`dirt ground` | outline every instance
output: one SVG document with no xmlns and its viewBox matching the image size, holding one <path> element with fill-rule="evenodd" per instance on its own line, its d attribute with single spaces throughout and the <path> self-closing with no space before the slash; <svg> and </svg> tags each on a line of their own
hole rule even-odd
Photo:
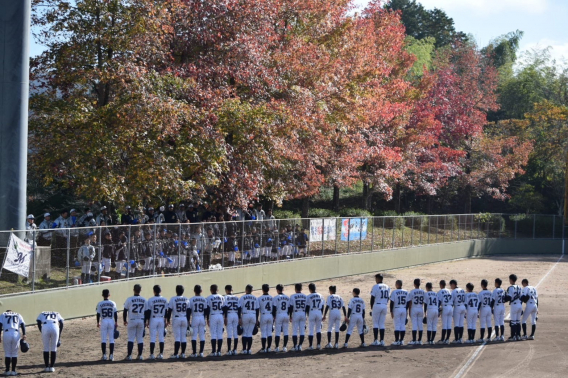
<svg viewBox="0 0 568 378">
<path fill-rule="evenodd" d="M 491 343 L 480 349 L 478 345 L 379 347 L 358 348 L 358 337 L 352 337 L 349 349 L 295 352 L 265 355 L 239 356 L 177 361 L 173 360 L 133 362 L 122 361 L 126 354 L 125 327 L 120 326 L 121 336 L 116 345 L 115 362 L 100 362 L 100 341 L 94 317 L 66 321 L 55 375 L 74 377 L 116 377 L 145 376 L 175 377 L 192 376 L 207 377 L 220 376 L 249 378 L 254 376 L 277 377 L 375 377 L 379 374 L 391 377 L 455 377 L 477 350 L 477 358 L 461 372 L 464 377 L 517 377 L 521 376 L 566 377 L 568 369 L 568 264 L 565 257 L 551 270 L 561 256 L 524 256 L 519 258 L 496 257 L 448 262 L 386 272 L 385 282 L 392 287 L 396 279 L 404 280 L 404 287 L 410 289 L 413 278 L 420 278 L 425 282 L 456 278 L 462 288 L 468 282 L 474 283 L 477 292 L 481 278 L 487 278 L 491 283 L 496 276 L 504 279 L 514 271 L 520 278 L 528 278 L 531 285 L 536 285 L 546 276 L 538 288 L 540 304 L 536 340 L 519 342 Z M 371 274 L 317 282 L 318 291 L 327 296 L 327 287 L 332 284 L 338 285 L 338 292 L 347 302 L 354 287 L 360 288 L 364 299 L 368 303 L 374 279 Z M 43 367 L 40 336 L 37 328 L 29 326 L 27 336 L 33 350 L 19 357 L 19 373 L 23 375 L 39 375 Z M 385 340 L 388 346 L 394 340 L 392 320 L 388 319 Z M 173 338 L 168 332 L 164 356 L 168 357 L 173 351 Z M 255 354 L 260 348 L 260 334 L 255 337 L 253 348 Z M 372 343 L 372 331 L 365 337 L 368 344 Z M 148 356 L 148 337 L 146 337 L 144 356 Z M 407 328 L 406 342 L 410 339 L 410 322 Z M 205 356 L 210 352 L 210 343 L 206 342 Z M 284 291 L 290 295 L 294 291 L 290 285 Z M 506 337 L 510 329 L 506 323 Z M 345 339 L 342 332 L 340 342 Z M 368 317 L 367 324 L 372 325 Z"/>
</svg>

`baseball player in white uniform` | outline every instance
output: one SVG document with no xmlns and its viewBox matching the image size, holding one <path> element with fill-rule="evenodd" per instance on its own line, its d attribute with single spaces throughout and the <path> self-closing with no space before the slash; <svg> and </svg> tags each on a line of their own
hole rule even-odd
<svg viewBox="0 0 568 378">
<path fill-rule="evenodd" d="M 390 306 L 391 318 L 393 318 L 394 324 L 394 329 L 395 341 L 390 345 L 397 346 L 403 346 L 407 320 L 407 298 L 408 292 L 402 288 L 403 283 L 402 280 L 397 280 L 395 284 L 396 289 L 391 292 L 390 301 Z"/>
<path fill-rule="evenodd" d="M 189 327 L 189 299 L 183 295 L 185 288 L 181 285 L 176 285 L 176 296 L 172 297 L 169 302 L 166 314 L 166 323 L 168 326 L 171 322 L 174 339 L 174 353 L 170 358 L 175 359 L 184 358 L 186 357 L 185 353 L 187 345 L 187 331 Z M 181 347 L 181 356 L 179 353 Z"/>
<path fill-rule="evenodd" d="M 466 315 L 468 330 L 468 338 L 465 342 L 469 344 L 475 343 L 475 336 L 477 325 L 477 320 L 479 316 L 480 307 L 479 304 L 479 298 L 477 293 L 473 292 L 474 286 L 472 283 L 467 283 L 466 286 L 465 302 L 466 306 Z"/>
<path fill-rule="evenodd" d="M 442 331 L 441 338 L 438 342 L 438 344 L 449 344 L 449 340 L 451 335 L 451 330 L 453 315 L 453 300 L 451 292 L 446 287 L 446 281 L 442 279 L 439 283 L 440 290 L 438 293 L 438 302 L 441 310 L 442 326 Z"/>
<path fill-rule="evenodd" d="M 243 332 L 241 340 L 243 347 L 242 354 L 252 354 L 251 350 L 253 338 L 253 331 L 258 322 L 259 309 L 257 307 L 257 298 L 251 294 L 254 286 L 248 284 L 245 289 L 245 294 L 239 300 L 239 323 L 243 329 Z"/>
<path fill-rule="evenodd" d="M 510 341 L 521 340 L 521 323 L 522 303 L 521 298 L 522 290 L 520 286 L 516 284 L 517 278 L 516 274 L 510 274 L 509 279 L 510 285 L 506 292 L 506 301 L 510 301 L 510 319 L 511 335 L 508 340 Z"/>
<path fill-rule="evenodd" d="M 141 285 L 135 284 L 133 289 L 134 295 L 126 299 L 124 306 L 123 319 L 124 324 L 127 328 L 128 339 L 127 354 L 126 360 L 132 360 L 132 354 L 135 340 L 137 343 L 138 353 L 137 360 L 143 360 L 142 351 L 143 353 L 143 338 L 145 323 L 145 317 L 146 299 L 140 296 L 141 290 Z"/>
<path fill-rule="evenodd" d="M 8 309 L 7 311 L 0 315 L 0 342 L 3 336 L 3 345 L 5 356 L 5 362 L 6 368 L 4 376 L 16 376 L 17 374 L 16 370 L 20 341 L 21 338 L 25 340 L 26 338 L 25 322 L 21 315 Z M 21 335 L 20 332 L 20 327 L 21 329 Z"/>
<path fill-rule="evenodd" d="M 293 350 L 296 351 L 302 351 L 302 346 L 305 335 L 306 314 L 305 313 L 307 298 L 305 294 L 301 293 L 302 289 L 302 284 L 298 282 L 295 286 L 295 293 L 290 296 L 291 315 L 290 319 L 292 326 Z M 298 334 L 299 336 L 299 344 L 298 341 Z"/>
<path fill-rule="evenodd" d="M 90 244 L 91 240 L 90 237 L 87 237 L 84 242 L 84 244 L 78 249 L 77 256 L 77 260 L 81 263 L 82 269 L 81 279 L 83 284 L 86 284 L 90 282 L 91 265 L 93 260 L 95 257 L 95 248 Z"/>
<path fill-rule="evenodd" d="M 224 323 L 223 311 L 224 303 L 224 298 L 218 292 L 218 286 L 214 283 L 210 288 L 211 295 L 207 299 L 206 319 L 211 335 L 211 340 L 212 352 L 209 356 L 214 357 L 221 356 L 221 351 L 223 339 Z"/>
<path fill-rule="evenodd" d="M 495 341 L 504 341 L 504 329 L 505 307 L 505 291 L 501 288 L 502 280 L 498 277 L 495 281 L 495 288 L 492 293 L 492 302 L 494 322 L 495 332 Z"/>
<path fill-rule="evenodd" d="M 223 310 L 225 327 L 227 327 L 227 339 L 228 351 L 226 355 L 230 356 L 237 354 L 238 336 L 238 331 L 237 331 L 239 319 L 238 310 L 239 298 L 232 294 L 232 285 L 226 285 L 225 288 L 224 306 Z M 231 344 L 234 342 L 234 345 Z"/>
<path fill-rule="evenodd" d="M 426 314 L 427 334 L 427 341 L 429 345 L 433 345 L 435 337 L 437 332 L 437 328 L 439 313 L 439 305 L 438 294 L 433 291 L 433 286 L 431 282 L 425 284 L 426 289 L 424 306 L 424 310 Z"/>
<path fill-rule="evenodd" d="M 521 298 L 526 304 L 522 318 L 523 340 L 534 340 L 534 334 L 535 334 L 538 311 L 538 294 L 536 288 L 532 286 L 529 286 L 529 282 L 528 279 L 522 279 L 522 286 L 523 286 Z M 531 335 L 527 337 L 526 322 L 530 316 L 531 318 L 532 326 Z"/>
<path fill-rule="evenodd" d="M 166 310 L 168 307 L 168 301 L 165 297 L 161 296 L 161 287 L 158 285 L 154 285 L 153 290 L 154 296 L 148 299 L 146 303 L 145 313 L 146 327 L 149 327 L 150 337 L 150 354 L 149 358 L 152 360 L 156 358 L 154 354 L 156 340 L 158 337 L 159 345 L 159 353 L 156 359 L 163 359 L 165 328 L 165 320 Z"/>
<path fill-rule="evenodd" d="M 452 343 L 459 344 L 463 343 L 462 336 L 463 338 L 464 322 L 466 313 L 465 302 L 465 291 L 457 286 L 459 285 L 456 280 L 450 280 L 450 286 L 452 290 L 452 297 L 454 308 L 453 316 L 455 340 Z"/>
<path fill-rule="evenodd" d="M 308 350 L 313 350 L 314 332 L 316 335 L 316 346 L 318 350 L 321 350 L 321 342 L 322 334 L 321 336 L 323 311 L 325 301 L 322 295 L 316 292 L 316 285 L 311 282 L 308 286 L 310 293 L 307 297 L 306 308 L 306 313 L 308 317 L 308 337 L 309 345 Z"/>
<path fill-rule="evenodd" d="M 290 299 L 287 295 L 283 294 L 283 285 L 281 284 L 276 285 L 277 295 L 273 297 L 272 307 L 273 305 L 273 315 L 275 319 L 275 352 L 280 352 L 279 346 L 280 340 L 280 335 L 283 334 L 283 345 L 282 352 L 287 352 L 287 346 L 289 335 L 289 327 L 291 312 Z"/>
<path fill-rule="evenodd" d="M 329 316 L 327 336 L 328 344 L 324 347 L 327 349 L 333 348 L 338 349 L 339 336 L 341 319 L 341 311 L 343 311 L 344 318 L 347 318 L 347 314 L 343 300 L 340 296 L 336 294 L 336 286 L 329 286 L 329 293 L 330 295 L 327 299 L 326 305 L 324 313 L 322 320 L 325 321 L 329 310 Z M 332 331 L 336 332 L 335 333 L 335 342 L 332 346 L 331 341 Z"/>
<path fill-rule="evenodd" d="M 45 372 L 55 372 L 54 366 L 57 354 L 57 348 L 59 344 L 61 331 L 63 330 L 64 320 L 58 312 L 52 311 L 46 311 L 41 313 L 40 313 L 36 321 L 40 332 L 42 336 L 43 350 L 43 354 L 45 366 Z"/>
<path fill-rule="evenodd" d="M 191 357 L 195 358 L 198 357 L 203 357 L 203 352 L 205 344 L 205 314 L 207 307 L 207 300 L 201 296 L 202 290 L 201 285 L 194 285 L 194 292 L 195 296 L 190 299 L 190 308 L 192 335 L 192 353 Z M 199 336 L 200 341 L 199 355 L 197 352 L 197 340 Z"/>
<path fill-rule="evenodd" d="M 412 324 L 412 340 L 408 345 L 422 345 L 423 328 L 424 308 L 425 298 L 425 294 L 424 290 L 420 289 L 421 282 L 418 278 L 414 280 L 414 289 L 409 292 L 407 298 L 408 309 L 410 316 Z M 417 338 L 417 332 L 418 334 L 418 341 Z"/>
<path fill-rule="evenodd" d="M 355 326 L 356 326 L 360 336 L 361 342 L 360 347 L 366 347 L 365 340 L 364 341 L 365 329 L 364 319 L 365 317 L 365 303 L 363 299 L 359 297 L 360 293 L 360 289 L 354 288 L 352 293 L 353 297 L 350 301 L 348 305 L 348 312 L 345 321 L 348 325 L 345 341 L 343 348 L 348 348 L 348 342 Z"/>
<path fill-rule="evenodd" d="M 492 295 L 491 291 L 487 290 L 488 282 L 485 278 L 481 282 L 481 286 L 482 290 L 479 292 L 478 297 L 480 309 L 479 308 L 480 330 L 480 338 L 477 342 L 484 342 L 485 330 L 487 327 L 488 336 L 487 341 L 490 342 L 492 333 L 492 309 L 491 305 L 492 299 Z"/>
<path fill-rule="evenodd" d="M 114 361 L 114 346 L 115 342 L 114 335 L 114 331 L 117 327 L 118 319 L 118 315 L 116 303 L 110 300 L 109 301 L 110 292 L 107 288 L 102 291 L 103 301 L 99 302 L 96 307 L 96 314 L 97 326 L 100 330 L 101 340 L 102 360 L 105 361 L 108 359 Z M 109 354 L 108 358 L 106 353 L 107 339 L 109 343 Z"/>
<path fill-rule="evenodd" d="M 383 274 L 376 274 L 375 277 L 376 285 L 374 285 L 371 291 L 371 299 L 370 306 L 372 311 L 372 315 L 374 339 L 372 346 L 385 346 L 384 340 L 385 328 L 385 322 L 388 311 L 388 303 L 390 295 L 390 290 L 389 286 L 383 283 Z M 380 340 L 379 337 L 379 331 L 380 333 Z"/>
<path fill-rule="evenodd" d="M 257 306 L 256 306 L 259 310 L 260 315 L 259 320 L 259 326 L 261 333 L 261 341 L 262 347 L 259 353 L 264 353 L 271 352 L 273 324 L 274 324 L 273 310 L 272 306 L 273 298 L 269 293 L 269 284 L 262 284 L 262 290 L 263 294 L 257 298 Z"/>
</svg>

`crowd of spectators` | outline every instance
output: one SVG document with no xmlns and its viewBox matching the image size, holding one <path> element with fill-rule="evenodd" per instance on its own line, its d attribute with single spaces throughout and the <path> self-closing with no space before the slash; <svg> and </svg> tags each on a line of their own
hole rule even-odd
<svg viewBox="0 0 568 378">
<path fill-rule="evenodd" d="M 82 267 L 82 282 L 88 282 L 97 279 L 97 275 L 108 276 L 112 279 L 158 274 L 168 274 L 206 269 L 219 264 L 224 267 L 264 262 L 307 255 L 309 248 L 309 236 L 301 226 L 289 221 L 282 222 L 274 217 L 271 210 L 265 212 L 261 204 L 250 205 L 246 208 L 233 211 L 221 207 L 213 209 L 206 203 L 184 204 L 133 209 L 127 205 L 122 213 L 112 212 L 105 206 L 101 206 L 96 213 L 88 207 L 81 216 L 75 209 L 64 211 L 53 221 L 50 213 L 45 213 L 38 228 L 33 215 L 28 216 L 26 238 L 31 242 L 34 236 L 38 246 L 50 246 L 52 251 L 52 261 L 59 259 L 60 264 L 66 264 L 68 250 L 72 261 L 77 267 Z"/>
</svg>

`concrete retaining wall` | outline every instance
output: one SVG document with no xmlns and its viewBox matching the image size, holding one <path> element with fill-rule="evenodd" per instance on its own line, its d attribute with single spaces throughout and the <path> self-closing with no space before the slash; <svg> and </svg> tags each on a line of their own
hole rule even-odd
<svg viewBox="0 0 568 378">
<path fill-rule="evenodd" d="M 227 284 L 233 285 L 235 293 L 242 293 L 246 284 L 252 284 L 257 290 L 263 283 L 267 283 L 272 287 L 279 283 L 286 284 L 314 281 L 359 274 L 369 273 L 456 259 L 502 254 L 561 254 L 562 240 L 522 239 L 484 239 L 422 246 L 418 247 L 356 254 L 342 254 L 320 258 L 293 260 L 281 263 L 267 264 L 171 277 L 156 277 L 127 281 L 116 282 L 20 295 L 0 298 L 0 311 L 13 310 L 22 314 L 26 322 L 33 323 L 39 313 L 46 310 L 54 310 L 60 312 L 67 319 L 93 315 L 103 288 L 111 289 L 111 298 L 121 310 L 126 298 L 132 294 L 132 287 L 136 282 L 142 285 L 142 295 L 147 297 L 152 295 L 152 285 L 161 284 L 163 295 L 167 297 L 175 295 L 175 286 L 181 284 L 185 286 L 187 296 L 192 296 L 193 286 L 199 283 L 207 294 L 210 284 L 217 283 L 221 289 Z"/>
</svg>

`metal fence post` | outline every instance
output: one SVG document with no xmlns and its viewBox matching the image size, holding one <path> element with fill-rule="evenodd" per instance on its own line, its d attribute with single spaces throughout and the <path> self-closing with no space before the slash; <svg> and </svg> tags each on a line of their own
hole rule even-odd
<svg viewBox="0 0 568 378">
<path fill-rule="evenodd" d="M 402 221 L 401 236 L 401 248 L 404 247 L 404 232 L 406 225 L 406 219 L 405 217 L 401 217 Z"/>
<path fill-rule="evenodd" d="M 69 250 L 67 250 L 66 259 L 66 286 L 68 289 L 69 285 L 70 267 L 70 255 Z"/>
<path fill-rule="evenodd" d="M 363 218 L 361 218 L 360 221 L 360 227 L 361 225 L 359 235 L 360 247 L 359 252 L 362 252 L 362 230 Z"/>
<path fill-rule="evenodd" d="M 334 235 L 335 239 L 335 254 L 339 253 L 338 252 L 337 244 L 338 242 L 338 238 L 337 231 L 339 228 L 340 231 L 341 227 L 338 228 L 337 226 L 337 220 L 338 222 L 339 218 L 334 218 L 335 226 L 335 228 L 336 226 Z M 340 238 L 340 235 L 339 236 Z"/>
<path fill-rule="evenodd" d="M 181 240 L 182 234 L 182 226 L 180 222 L 179 226 L 178 235 L 178 241 L 177 239 L 178 245 L 178 254 L 177 269 L 178 275 L 181 271 L 181 252 L 182 238 Z M 200 249 L 199 253 L 201 256 L 202 261 L 203 261 L 204 251 L 202 250 L 203 248 L 203 238 L 204 237 L 200 236 Z M 201 226 L 202 230 L 201 234 L 203 235 L 203 226 Z M 200 254 L 203 253 L 203 255 Z"/>
<path fill-rule="evenodd" d="M 157 275 L 156 274 L 156 262 L 157 258 L 156 249 L 157 239 L 156 241 L 157 235 L 157 225 L 158 224 L 154 223 L 153 242 L 153 248 L 152 259 L 153 269 L 152 267 L 153 272 L 153 276 Z"/>
<path fill-rule="evenodd" d="M 445 241 L 446 224 L 447 222 L 447 215 L 444 215 L 444 223 L 443 234 L 443 238 L 442 243 L 446 242 Z"/>
<path fill-rule="evenodd" d="M 381 249 L 385 250 L 384 249 L 384 245 L 385 229 L 385 223 L 386 219 L 384 216 L 383 219 L 382 230 L 382 234 Z"/>
<path fill-rule="evenodd" d="M 375 217 L 371 217 L 371 248 L 371 252 L 373 252 L 374 248 L 374 221 Z"/>
<path fill-rule="evenodd" d="M 348 233 L 347 237 L 348 245 L 347 253 L 350 253 L 350 218 L 347 218 L 347 227 Z"/>
<path fill-rule="evenodd" d="M 131 237 L 131 225 L 128 225 L 128 232 L 127 247 L 127 251 L 126 268 L 127 266 L 126 273 L 126 277 L 125 275 L 126 280 L 129 280 L 130 276 L 129 274 L 131 266 L 130 261 L 131 252 L 132 248 Z"/>
<path fill-rule="evenodd" d="M 103 228 L 99 227 L 98 232 L 98 260 L 99 262 L 97 275 L 98 277 L 98 282 L 100 285 L 100 277 L 102 273 L 101 267 L 103 266 L 102 263 L 102 229 Z"/>
<path fill-rule="evenodd" d="M 32 256 L 33 260 L 32 269 L 32 292 L 36 291 L 35 290 L 36 267 L 36 237 L 35 228 L 32 232 Z M 68 265 L 68 257 L 67 259 L 67 267 Z"/>
<path fill-rule="evenodd" d="M 390 248 L 394 249 L 395 247 L 395 233 L 396 223 L 395 219 L 397 218 L 391 218 L 392 220 L 392 231 L 393 229 L 392 236 L 392 247 Z"/>
<path fill-rule="evenodd" d="M 323 257 L 324 253 L 324 245 L 325 223 L 325 218 L 323 218 L 322 221 L 322 231 L 321 235 L 322 239 L 322 245 L 321 254 Z"/>
<path fill-rule="evenodd" d="M 411 233 L 410 244 L 411 246 L 415 245 L 413 243 L 413 239 L 414 223 L 414 216 L 412 216 L 411 221 L 411 230 L 410 234 Z"/>
</svg>

